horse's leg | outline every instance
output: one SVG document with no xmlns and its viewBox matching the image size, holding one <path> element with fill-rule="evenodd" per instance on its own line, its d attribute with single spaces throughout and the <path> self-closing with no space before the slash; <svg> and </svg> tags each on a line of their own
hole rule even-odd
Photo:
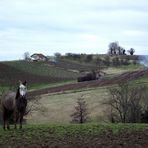
<svg viewBox="0 0 148 148">
<path fill-rule="evenodd" d="M 10 130 L 9 121 L 7 119 L 7 129 Z"/>
<path fill-rule="evenodd" d="M 22 127 L 23 115 L 24 114 L 20 113 L 20 129 L 22 129 Z"/>
<path fill-rule="evenodd" d="M 14 113 L 14 129 L 17 129 L 17 114 L 15 110 Z"/>
<path fill-rule="evenodd" d="M 3 110 L 3 128 L 5 131 L 6 119 L 6 112 L 4 108 Z"/>
<path fill-rule="evenodd" d="M 7 125 L 7 129 L 9 130 L 10 129 L 8 121 L 8 113 L 9 113 L 7 109 L 5 107 L 3 110 L 3 128 L 5 131 Z"/>
<path fill-rule="evenodd" d="M 6 117 L 6 119 L 7 129 L 10 130 L 9 123 L 10 115 L 10 111 L 7 110 Z"/>
</svg>

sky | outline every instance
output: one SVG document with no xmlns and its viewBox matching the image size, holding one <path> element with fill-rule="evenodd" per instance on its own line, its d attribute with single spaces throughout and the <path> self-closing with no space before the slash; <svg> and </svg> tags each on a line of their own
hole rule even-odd
<svg viewBox="0 0 148 148">
<path fill-rule="evenodd" d="M 107 53 L 109 43 L 116 41 L 118 41 L 120 46 L 124 47 L 127 50 L 131 48 L 135 48 L 136 54 L 148 54 L 148 0 L 0 0 L 0 61 L 7 60 L 15 60 L 22 59 L 25 52 L 29 52 L 30 54 L 37 53 L 42 53 L 46 55 L 53 55 L 57 52 L 64 54 L 69 52 L 76 53 L 98 54 L 102 54 Z"/>
</svg>

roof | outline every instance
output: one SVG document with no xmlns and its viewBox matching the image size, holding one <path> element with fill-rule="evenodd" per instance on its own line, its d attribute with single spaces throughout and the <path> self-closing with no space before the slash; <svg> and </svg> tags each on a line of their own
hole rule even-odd
<svg viewBox="0 0 148 148">
<path fill-rule="evenodd" d="M 31 56 L 31 57 L 36 56 L 38 56 L 40 58 L 46 58 L 46 56 L 40 53 L 36 53 L 32 55 Z"/>
</svg>

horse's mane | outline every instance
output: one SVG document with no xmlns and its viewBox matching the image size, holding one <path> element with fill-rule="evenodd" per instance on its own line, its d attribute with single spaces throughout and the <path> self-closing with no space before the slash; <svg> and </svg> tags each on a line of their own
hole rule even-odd
<svg viewBox="0 0 148 148">
<path fill-rule="evenodd" d="M 18 99 L 20 97 L 20 93 L 19 89 L 21 88 L 18 87 L 16 92 L 16 96 L 15 99 Z M 22 84 L 25 86 L 27 85 L 26 79 Z"/>
<path fill-rule="evenodd" d="M 26 79 L 22 84 L 26 86 L 27 82 L 26 81 Z"/>
<path fill-rule="evenodd" d="M 15 99 L 19 99 L 18 98 L 20 95 L 19 88 L 17 88 L 16 96 Z"/>
</svg>

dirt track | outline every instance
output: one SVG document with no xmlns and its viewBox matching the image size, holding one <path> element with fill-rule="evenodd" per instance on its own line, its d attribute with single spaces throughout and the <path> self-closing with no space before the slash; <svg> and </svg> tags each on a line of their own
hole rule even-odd
<svg viewBox="0 0 148 148">
<path fill-rule="evenodd" d="M 85 88 L 97 87 L 110 85 L 120 83 L 118 82 L 123 82 L 133 80 L 135 80 L 142 77 L 147 77 L 148 75 L 148 70 L 137 70 L 139 71 L 127 72 L 122 74 L 118 76 L 114 77 L 110 79 L 103 79 L 92 81 L 82 82 L 70 84 L 65 84 L 67 85 L 60 86 L 49 88 L 37 90 L 30 92 L 29 91 L 29 96 L 35 96 L 44 94 L 57 92 L 61 92 L 69 90 L 75 90 Z"/>
</svg>

